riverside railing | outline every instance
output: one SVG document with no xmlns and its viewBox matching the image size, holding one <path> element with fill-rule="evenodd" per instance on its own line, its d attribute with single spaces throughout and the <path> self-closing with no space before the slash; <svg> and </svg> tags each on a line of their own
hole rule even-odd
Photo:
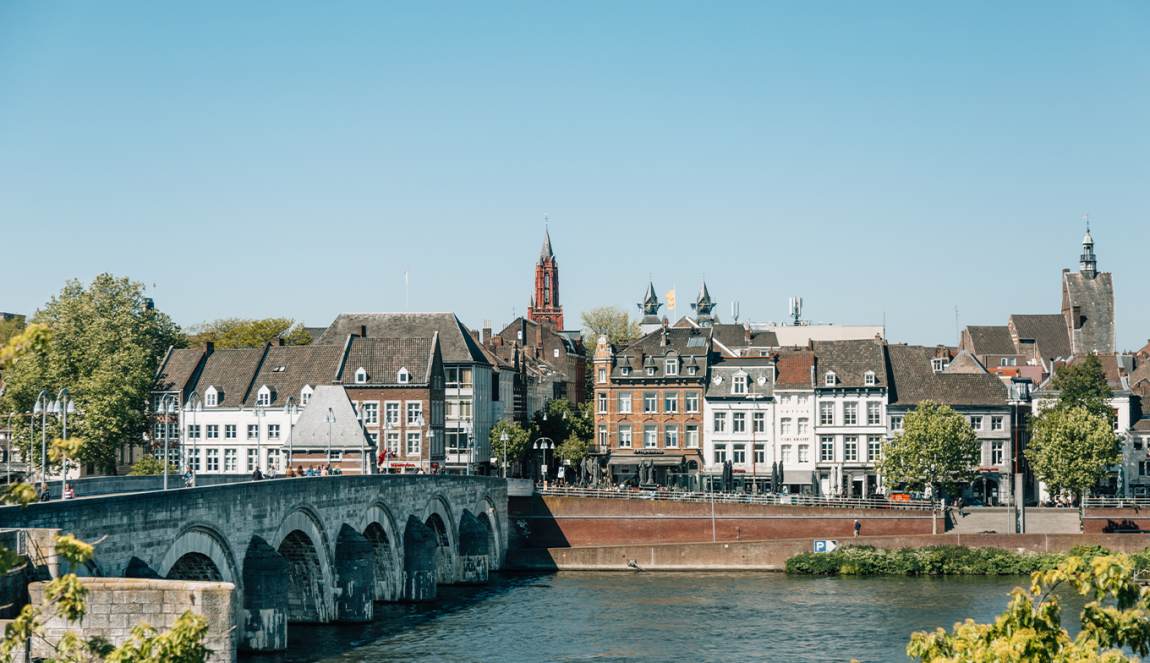
<svg viewBox="0 0 1150 663">
<path fill-rule="evenodd" d="M 1126 497 L 1122 498 L 1118 497 L 1089 497 L 1084 502 L 1084 508 L 1143 508 L 1150 507 L 1150 498 L 1143 497 L 1135 498 Z"/>
<path fill-rule="evenodd" d="M 892 500 L 884 497 L 864 499 L 801 495 L 691 492 L 658 490 L 600 489 L 565 487 L 552 487 L 544 488 L 539 483 L 535 488 L 535 493 L 543 495 L 641 500 L 661 500 L 682 502 L 755 504 L 766 505 L 815 506 L 819 507 L 885 509 L 929 511 L 936 507 L 929 500 Z"/>
</svg>

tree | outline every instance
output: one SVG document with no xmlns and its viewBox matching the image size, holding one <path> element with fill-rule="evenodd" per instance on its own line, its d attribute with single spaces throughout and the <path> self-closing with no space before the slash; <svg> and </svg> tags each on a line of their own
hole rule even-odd
<svg viewBox="0 0 1150 663">
<path fill-rule="evenodd" d="M 588 451 L 588 441 L 579 438 L 576 434 L 572 434 L 560 445 L 556 451 L 558 457 L 568 461 L 572 464 L 577 464 L 583 460 L 586 456 Z"/>
<path fill-rule="evenodd" d="M 297 324 L 294 319 L 286 318 L 249 319 L 235 318 L 226 318 L 200 324 L 189 329 L 195 343 L 212 342 L 217 349 L 242 348 L 258 348 L 277 338 L 283 338 L 286 345 L 307 345 L 313 340 L 304 328 L 302 322 Z"/>
<path fill-rule="evenodd" d="M 78 412 L 68 418 L 68 436 L 84 439 L 77 460 L 93 463 L 107 473 L 115 473 L 117 451 L 126 443 L 138 443 L 150 427 L 144 407 L 150 398 L 153 380 L 160 359 L 170 346 L 186 344 L 186 338 L 167 315 L 149 306 L 143 284 L 101 273 L 87 288 L 73 279 L 33 317 L 33 323 L 50 329 L 53 342 L 27 353 L 5 373 L 5 389 L 0 401 L 0 411 L 29 412 L 42 389 L 54 400 L 60 389 L 67 388 Z M 23 426 L 13 431 L 19 445 L 31 457 L 40 451 Z M 49 437 L 61 437 L 61 421 L 50 417 Z"/>
<path fill-rule="evenodd" d="M 150 475 L 157 475 L 164 474 L 165 468 L 165 463 L 151 454 L 146 454 L 130 468 L 129 475 L 133 476 Z M 179 473 L 178 469 L 169 463 L 167 463 L 167 473 L 171 475 L 175 475 Z"/>
<path fill-rule="evenodd" d="M 886 485 L 906 484 L 911 490 L 918 490 L 930 486 L 933 494 L 957 492 L 958 484 L 971 481 L 976 478 L 981 446 L 976 436 L 964 417 L 948 406 L 931 401 L 921 401 L 904 419 L 904 426 L 891 441 L 883 443 L 881 456 L 876 466 Z"/>
<path fill-rule="evenodd" d="M 522 462 L 527 458 L 527 454 L 533 439 L 532 431 L 530 424 L 524 425 L 499 421 L 493 426 L 489 439 L 492 452 L 503 463 L 504 445 L 502 435 L 506 432 L 508 439 L 506 443 L 506 461 L 509 467 L 518 462 Z"/>
<path fill-rule="evenodd" d="M 0 321 L 0 348 L 8 343 L 11 338 L 20 334 L 24 331 L 26 324 L 25 316 L 17 315 L 10 319 L 5 321 Z"/>
<path fill-rule="evenodd" d="M 640 337 L 640 325 L 638 320 L 632 321 L 629 314 L 621 308 L 613 306 L 600 306 L 585 312 L 581 312 L 580 317 L 583 325 L 582 336 L 584 346 L 589 354 L 594 351 L 600 335 L 606 334 L 610 344 L 623 344 Z"/>
<path fill-rule="evenodd" d="M 1150 654 L 1150 591 L 1140 587 L 1135 577 L 1136 569 L 1126 554 L 1093 558 L 1090 562 L 1071 556 L 1055 570 L 1033 573 L 1030 591 L 1016 589 L 1005 612 L 991 624 L 978 624 L 969 619 L 955 626 L 950 634 L 940 628 L 935 632 L 915 632 L 906 649 L 907 655 L 927 663 L 993 663 L 1009 661 L 1025 661 L 1029 663 L 1054 663 L 1138 661 L 1125 657 L 1119 650 L 1126 647 L 1142 658 Z M 1055 588 L 1065 583 L 1078 593 L 1092 598 L 1081 613 L 1079 634 L 1075 639 L 1061 626 L 1062 609 Z"/>
<path fill-rule="evenodd" d="M 1032 421 L 1030 442 L 1024 453 L 1035 475 L 1053 492 L 1069 491 L 1076 495 L 1096 484 L 1106 473 L 1108 468 L 1121 462 L 1120 440 L 1113 430 L 1109 417 L 1090 412 L 1084 405 L 1068 409 L 1050 407 Z"/>
<path fill-rule="evenodd" d="M 1112 389 L 1109 385 L 1099 357 L 1092 353 L 1078 364 L 1058 366 L 1051 386 L 1059 392 L 1057 407 L 1064 411 L 1079 407 L 1083 407 L 1093 414 L 1106 417 L 1113 424 L 1116 416 L 1108 401 L 1113 397 Z"/>
</svg>

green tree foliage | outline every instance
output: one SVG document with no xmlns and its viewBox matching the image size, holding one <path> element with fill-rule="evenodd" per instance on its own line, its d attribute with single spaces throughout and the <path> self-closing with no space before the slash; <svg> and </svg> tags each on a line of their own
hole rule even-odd
<svg viewBox="0 0 1150 663">
<path fill-rule="evenodd" d="M 582 333 L 583 342 L 588 354 L 592 353 L 598 341 L 599 335 L 606 334 L 611 344 L 623 344 L 640 337 L 640 325 L 638 320 L 632 320 L 627 312 L 616 306 L 599 306 L 580 314 L 581 321 L 583 326 Z"/>
<path fill-rule="evenodd" d="M 129 475 L 133 476 L 150 475 L 157 475 L 164 474 L 165 463 L 161 460 L 150 454 L 146 454 L 130 468 Z M 172 475 L 180 474 L 178 469 L 169 463 L 167 465 L 167 474 Z"/>
<path fill-rule="evenodd" d="M 1120 440 L 1113 430 L 1111 421 L 1108 417 L 1090 412 L 1085 406 L 1077 406 L 1067 410 L 1057 406 L 1044 411 L 1031 425 L 1031 439 L 1024 453 L 1035 475 L 1053 492 L 1068 491 L 1075 495 L 1096 484 L 1110 466 L 1118 464 L 1121 460 Z"/>
<path fill-rule="evenodd" d="M 286 345 L 306 345 L 311 343 L 312 339 L 305 329 L 302 322 L 297 324 L 293 318 L 270 318 L 261 320 L 236 318 L 226 318 L 200 324 L 189 329 L 193 343 L 212 342 L 217 349 L 244 348 L 257 348 L 276 338 L 283 338 Z"/>
<path fill-rule="evenodd" d="M 588 443 L 593 439 L 594 421 L 589 403 L 577 407 L 565 398 L 549 400 L 542 409 L 534 414 L 532 421 L 534 430 L 537 431 L 537 437 L 548 437 L 558 446 L 573 436 Z"/>
<path fill-rule="evenodd" d="M 1033 573 L 1030 591 L 1015 589 L 1005 612 L 991 624 L 979 624 L 969 619 L 948 633 L 944 630 L 913 633 L 906 650 L 908 656 L 929 663 L 991 663 L 1015 661 L 1033 663 L 1120 662 L 1140 660 L 1124 656 L 1120 650 L 1127 647 L 1139 657 L 1150 655 L 1150 588 L 1140 586 L 1134 577 L 1136 569 L 1126 554 L 1085 559 L 1072 556 L 1055 569 Z M 1062 608 L 1054 589 L 1063 584 L 1092 599 L 1080 614 L 1081 632 L 1073 639 L 1062 625 Z"/>
<path fill-rule="evenodd" d="M 167 315 L 148 306 L 143 284 L 101 273 L 87 288 L 73 279 L 33 317 L 31 328 L 42 324 L 51 331 L 53 342 L 44 349 L 34 349 L 5 372 L 5 393 L 0 399 L 0 411 L 29 412 L 42 389 L 54 399 L 61 388 L 68 388 L 78 412 L 68 417 L 68 435 L 85 439 L 77 460 L 95 463 L 103 471 L 114 473 L 116 453 L 125 443 L 139 441 L 149 428 L 145 410 L 159 360 L 170 346 L 186 344 L 186 338 Z M 30 432 L 21 426 L 15 432 L 18 444 L 27 450 Z M 61 437 L 60 418 L 49 417 L 49 437 Z"/>
<path fill-rule="evenodd" d="M 24 316 L 18 315 L 9 320 L 0 321 L 0 347 L 7 345 L 10 339 L 22 333 L 26 326 L 26 320 Z"/>
<path fill-rule="evenodd" d="M 492 455 L 498 457 L 503 463 L 504 445 L 502 436 L 505 431 L 508 437 L 506 445 L 507 464 L 510 468 L 517 462 L 524 462 L 527 458 L 527 453 L 534 438 L 533 430 L 530 424 L 522 425 L 518 423 L 509 423 L 500 420 L 493 427 L 489 438 Z"/>
<path fill-rule="evenodd" d="M 981 447 L 976 436 L 964 418 L 948 406 L 931 401 L 922 401 L 904 418 L 904 427 L 892 440 L 883 443 L 881 456 L 876 468 L 888 487 L 904 483 L 910 490 L 919 490 L 929 485 L 937 496 L 940 490 L 946 493 L 956 493 L 958 484 L 976 479 Z"/>
<path fill-rule="evenodd" d="M 1056 407 L 1065 411 L 1081 406 L 1094 415 L 1106 417 L 1112 424 L 1115 418 L 1115 414 L 1108 401 L 1114 395 L 1108 383 L 1100 359 L 1096 354 L 1092 353 L 1081 362 L 1077 364 L 1056 367 L 1056 375 L 1052 382 L 1053 388 L 1059 391 Z"/>
<path fill-rule="evenodd" d="M 557 456 L 574 464 L 581 462 L 586 457 L 588 450 L 588 441 L 579 438 L 577 435 L 571 435 L 562 443 L 556 451 Z"/>
</svg>

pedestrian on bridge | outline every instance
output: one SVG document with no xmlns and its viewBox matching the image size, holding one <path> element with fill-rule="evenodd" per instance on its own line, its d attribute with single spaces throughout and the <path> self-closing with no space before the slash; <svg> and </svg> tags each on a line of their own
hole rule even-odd
<svg viewBox="0 0 1150 663">
<path fill-rule="evenodd" d="M 853 536 L 856 538 L 860 537 L 861 524 L 859 520 L 855 518 L 854 523 L 854 532 Z"/>
<path fill-rule="evenodd" d="M 256 467 L 252 474 L 252 481 L 256 481 L 260 480 L 264 478 L 261 472 L 259 467 Z"/>
<path fill-rule="evenodd" d="M 73 489 L 70 484 L 66 484 L 64 490 L 62 494 L 62 499 L 66 500 L 70 500 L 75 498 L 75 493 Z"/>
<path fill-rule="evenodd" d="M 39 495 L 39 502 L 46 502 L 50 501 L 50 493 L 49 488 L 47 483 L 42 483 L 40 488 Z"/>
</svg>

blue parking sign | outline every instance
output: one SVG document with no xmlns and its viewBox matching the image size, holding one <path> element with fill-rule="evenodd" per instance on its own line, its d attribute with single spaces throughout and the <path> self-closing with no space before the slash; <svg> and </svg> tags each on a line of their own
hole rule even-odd
<svg viewBox="0 0 1150 663">
<path fill-rule="evenodd" d="M 816 540 L 814 543 L 814 552 L 818 553 L 827 552 L 832 552 L 837 549 L 837 540 Z"/>
</svg>

